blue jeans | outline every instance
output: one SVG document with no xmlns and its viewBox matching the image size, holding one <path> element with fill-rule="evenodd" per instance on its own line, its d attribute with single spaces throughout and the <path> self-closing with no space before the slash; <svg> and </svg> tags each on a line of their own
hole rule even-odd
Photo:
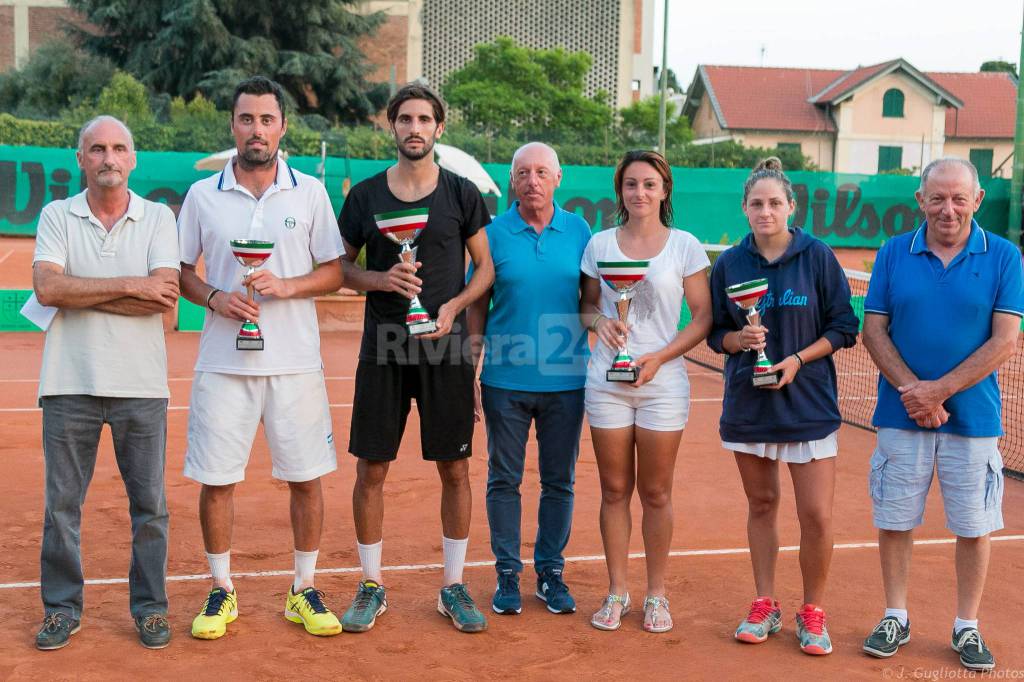
<svg viewBox="0 0 1024 682">
<path fill-rule="evenodd" d="M 127 492 L 132 531 L 132 552 L 129 573 L 130 610 L 134 617 L 167 612 L 168 604 L 165 586 L 169 521 L 164 485 L 167 399 L 119 398 L 82 395 L 61 395 L 41 397 L 43 416 L 43 441 L 45 465 L 45 507 L 41 559 L 41 594 L 45 613 L 63 613 L 74 619 L 81 619 L 84 581 L 80 548 L 81 510 L 94 470 L 101 430 L 104 424 L 110 425 L 116 460 Z"/>
<path fill-rule="evenodd" d="M 511 570 L 520 573 L 523 567 L 520 555 L 521 503 L 520 486 L 524 471 L 526 445 L 532 420 L 536 425 L 541 492 L 538 514 L 538 527 L 534 553 L 535 567 L 538 574 L 549 568 L 562 568 L 564 564 L 563 552 L 571 531 L 574 477 L 584 410 L 584 389 L 556 392 L 531 392 L 508 390 L 483 385 L 482 400 L 488 440 L 488 476 L 486 502 L 492 549 L 498 571 Z"/>
</svg>

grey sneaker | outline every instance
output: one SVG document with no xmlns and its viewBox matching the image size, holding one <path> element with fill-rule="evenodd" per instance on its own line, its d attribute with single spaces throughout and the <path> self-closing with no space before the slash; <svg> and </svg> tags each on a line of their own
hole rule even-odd
<svg viewBox="0 0 1024 682">
<path fill-rule="evenodd" d="M 36 647 L 41 650 L 53 650 L 62 648 L 69 644 L 70 636 L 80 630 L 80 621 L 72 618 L 63 613 L 55 612 L 46 615 L 36 637 Z"/>
<path fill-rule="evenodd" d="M 151 649 L 161 649 L 167 647 L 171 638 L 171 629 L 165 613 L 151 613 L 135 618 L 135 626 L 139 634 L 140 643 L 145 647 Z"/>
<path fill-rule="evenodd" d="M 456 583 L 442 588 L 439 594 L 437 608 L 441 614 L 450 618 L 457 630 L 464 632 L 481 632 L 487 629 L 486 618 L 477 608 L 467 589 L 465 584 Z"/>
<path fill-rule="evenodd" d="M 895 654 L 900 646 L 907 644 L 910 640 L 910 624 L 909 619 L 905 627 L 901 625 L 899 619 L 894 616 L 888 616 L 883 618 L 865 640 L 862 649 L 869 655 L 879 658 L 888 658 Z"/>
<path fill-rule="evenodd" d="M 960 663 L 969 670 L 992 670 L 995 665 L 994 658 L 991 652 L 985 644 L 980 632 L 975 628 L 968 627 L 954 632 L 952 636 L 952 648 L 960 654 Z"/>
</svg>

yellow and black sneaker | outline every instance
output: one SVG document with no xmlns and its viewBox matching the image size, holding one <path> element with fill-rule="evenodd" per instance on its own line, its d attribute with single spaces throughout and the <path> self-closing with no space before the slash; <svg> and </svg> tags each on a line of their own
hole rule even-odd
<svg viewBox="0 0 1024 682">
<path fill-rule="evenodd" d="M 308 587 L 296 595 L 289 586 L 284 615 L 288 621 L 302 624 L 308 633 L 318 636 L 332 636 L 342 633 L 342 626 L 338 619 L 328 607 L 323 602 L 324 593 L 313 587 Z"/>
<path fill-rule="evenodd" d="M 229 594 L 224 588 L 216 587 L 209 593 L 203 607 L 193 621 L 191 633 L 193 637 L 203 639 L 216 639 L 226 634 L 226 626 L 237 618 L 238 614 L 236 593 L 233 589 Z"/>
</svg>

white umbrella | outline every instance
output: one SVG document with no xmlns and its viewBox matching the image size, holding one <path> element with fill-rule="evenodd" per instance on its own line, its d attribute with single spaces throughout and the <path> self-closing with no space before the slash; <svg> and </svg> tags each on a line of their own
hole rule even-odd
<svg viewBox="0 0 1024 682">
<path fill-rule="evenodd" d="M 237 148 L 232 148 L 211 155 L 198 160 L 194 165 L 194 170 L 221 171 L 232 158 L 237 155 Z M 279 158 L 287 159 L 287 152 L 279 151 Z"/>
<path fill-rule="evenodd" d="M 503 196 L 501 191 L 480 163 L 473 157 L 460 149 L 447 145 L 436 143 L 434 147 L 438 165 L 473 182 L 482 194 L 491 193 L 499 197 Z"/>
</svg>

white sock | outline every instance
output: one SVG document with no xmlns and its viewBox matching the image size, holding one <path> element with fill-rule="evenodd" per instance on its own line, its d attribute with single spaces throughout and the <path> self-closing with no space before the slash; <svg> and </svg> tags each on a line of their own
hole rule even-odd
<svg viewBox="0 0 1024 682">
<path fill-rule="evenodd" d="M 382 540 L 374 544 L 364 545 L 357 542 L 357 546 L 362 572 L 363 580 L 371 580 L 379 584 L 381 581 L 381 568 Z"/>
<path fill-rule="evenodd" d="M 460 540 L 454 540 L 443 536 L 444 578 L 444 585 L 446 586 L 463 582 L 463 570 L 465 562 L 466 551 L 468 544 L 468 537 Z"/>
<path fill-rule="evenodd" d="M 978 620 L 969 620 L 961 619 L 959 616 L 955 618 L 953 628 L 954 632 L 958 632 L 965 628 L 972 628 L 977 629 L 978 625 Z"/>
<path fill-rule="evenodd" d="M 318 550 L 310 551 L 302 551 L 294 549 L 294 558 L 295 574 L 292 590 L 293 594 L 298 594 L 301 588 L 313 586 L 314 582 L 315 567 L 318 555 Z"/>
<path fill-rule="evenodd" d="M 905 609 L 900 609 L 886 608 L 885 613 L 885 617 L 896 617 L 899 621 L 901 627 L 906 627 L 908 620 L 908 611 Z"/>
<path fill-rule="evenodd" d="M 206 553 L 206 555 L 214 581 L 219 585 L 224 586 L 228 592 L 233 592 L 234 588 L 230 576 L 230 550 L 223 553 L 217 554 Z"/>
</svg>

